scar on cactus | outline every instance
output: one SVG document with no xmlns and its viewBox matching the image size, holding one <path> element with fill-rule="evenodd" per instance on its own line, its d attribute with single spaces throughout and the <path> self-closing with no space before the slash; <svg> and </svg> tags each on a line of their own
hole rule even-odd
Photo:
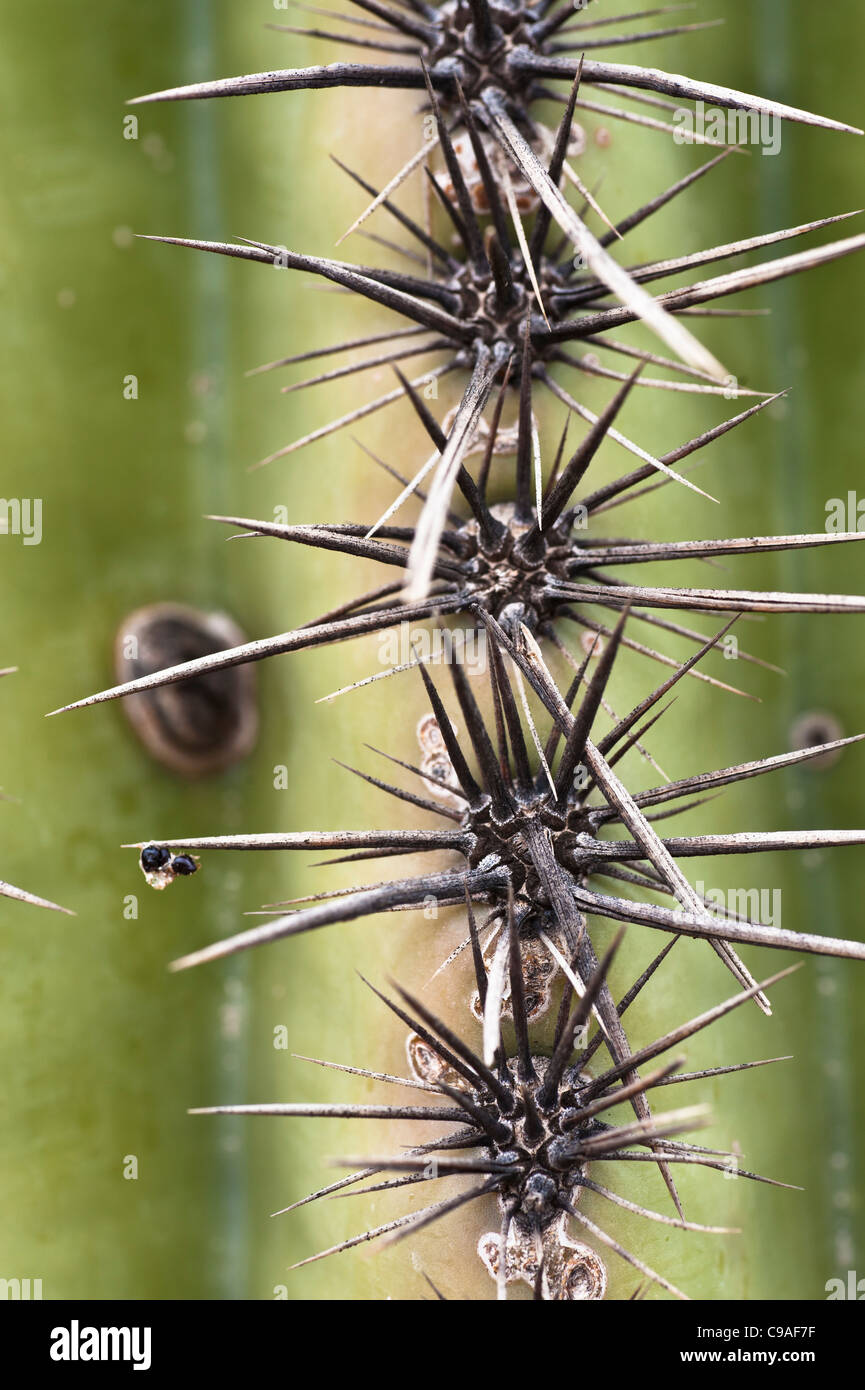
<svg viewBox="0 0 865 1390">
<path fill-rule="evenodd" d="M 171 692 L 150 693 L 123 706 L 133 729 L 148 752 L 171 770 L 191 779 L 220 771 L 249 755 L 257 739 L 258 723 L 254 671 L 248 669 L 231 672 L 207 672 Z M 141 679 L 165 667 L 233 648 L 245 638 L 237 623 L 223 613 L 206 613 L 184 604 L 163 602 L 139 608 L 122 620 L 115 639 L 115 671 L 122 681 Z"/>
</svg>

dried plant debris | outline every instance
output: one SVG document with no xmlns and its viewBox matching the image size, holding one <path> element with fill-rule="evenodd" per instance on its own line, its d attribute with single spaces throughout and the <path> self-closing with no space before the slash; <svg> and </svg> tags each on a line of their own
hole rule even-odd
<svg viewBox="0 0 865 1390">
<path fill-rule="evenodd" d="M 584 1191 L 646 1219 L 684 1230 L 715 1234 L 737 1234 L 729 1227 L 702 1225 L 685 1220 L 669 1173 L 678 1165 L 695 1165 L 728 1173 L 732 1155 L 675 1137 L 707 1122 L 706 1107 L 688 1106 L 652 1115 L 648 1100 L 662 1087 L 784 1061 L 781 1057 L 682 1074 L 685 1058 L 671 1051 L 789 972 L 785 971 L 691 1019 L 646 1046 L 631 1051 L 620 1018 L 632 997 L 609 1013 L 597 1007 L 610 994 L 606 976 L 624 928 L 601 960 L 581 979 L 578 998 L 568 982 L 550 1055 L 539 1055 L 530 1044 L 521 1001 L 514 1010 L 517 1042 L 513 1053 L 506 1052 L 493 1011 L 494 1050 L 474 1048 L 423 1003 L 396 985 L 397 1000 L 375 991 L 384 1004 L 424 1042 L 425 1051 L 413 1050 L 411 1076 L 401 1077 L 330 1063 L 323 1064 L 387 1084 L 422 1091 L 425 1104 L 358 1105 L 277 1103 L 203 1107 L 192 1114 L 401 1120 L 449 1127 L 443 1135 L 392 1155 L 339 1160 L 354 1171 L 284 1208 L 286 1213 L 325 1197 L 363 1195 L 449 1179 L 464 1180 L 453 1194 L 372 1228 L 299 1262 L 296 1268 L 375 1240 L 383 1245 L 416 1237 L 424 1228 L 475 1201 L 495 1197 L 499 1228 L 481 1237 L 476 1252 L 504 1299 L 511 1281 L 529 1282 L 539 1299 L 580 1301 L 603 1298 L 608 1283 L 603 1258 L 611 1252 L 640 1271 L 650 1282 L 680 1299 L 688 1296 L 616 1240 L 581 1208 Z M 607 1186 L 600 1165 L 647 1162 L 658 1166 L 676 1203 L 677 1215 L 668 1215 L 640 1205 Z M 625 1101 L 635 1110 L 635 1119 L 608 1120 L 607 1113 Z M 781 1187 L 792 1186 L 742 1169 L 736 1156 L 736 1175 Z M 611 1061 L 594 1074 L 587 1067 L 602 1045 Z M 489 996 L 493 982 L 480 965 L 477 978 L 478 990 Z M 519 970 L 511 974 L 516 1000 L 523 1000 Z M 641 1074 L 641 1068 L 660 1059 L 660 1065 Z M 576 1224 L 581 1240 L 573 1240 L 570 1223 Z"/>
<path fill-rule="evenodd" d="M 631 374 L 573 451 L 567 450 L 568 422 L 557 440 L 552 464 L 544 481 L 544 453 L 532 413 L 529 378 L 524 373 L 518 424 L 513 433 L 514 471 L 509 502 L 490 501 L 490 471 L 497 444 L 507 433 L 501 424 L 502 390 L 486 432 L 479 436 L 483 456 L 476 476 L 462 465 L 455 476 L 462 514 L 448 503 L 444 528 L 438 537 L 418 526 L 358 523 L 293 525 L 241 517 L 213 517 L 252 536 L 269 536 L 305 546 L 365 558 L 405 573 L 416 556 L 418 571 L 429 576 L 428 593 L 422 601 L 406 600 L 403 579 L 367 591 L 296 629 L 157 670 L 63 707 L 67 710 L 147 691 L 265 658 L 450 615 L 480 626 L 486 613 L 510 630 L 521 625 L 565 649 L 555 624 L 572 623 L 600 651 L 623 604 L 630 603 L 633 620 L 657 633 L 671 633 L 702 649 L 707 635 L 662 616 L 665 609 L 687 613 L 865 612 L 865 596 L 658 585 L 629 581 L 630 566 L 700 559 L 711 562 L 733 556 L 852 543 L 865 539 L 865 532 L 820 533 L 653 542 L 593 532 L 599 517 L 670 482 L 673 468 L 762 411 L 774 398 L 756 404 L 661 457 L 593 488 L 588 473 L 604 440 L 616 435 L 615 422 L 638 377 Z M 402 377 L 401 383 L 434 443 L 446 449 L 444 432 L 415 388 Z M 664 665 L 675 666 L 673 658 L 629 634 L 623 645 Z M 690 676 L 736 689 L 690 666 Z M 764 663 L 744 650 L 737 651 L 742 661 Z"/>
<path fill-rule="evenodd" d="M 359 772 L 372 785 L 447 822 L 438 828 L 231 835 L 158 841 L 161 848 L 175 852 L 218 850 L 337 850 L 337 862 L 450 851 L 460 860 L 455 867 L 321 896 L 319 901 L 187 955 L 173 964 L 178 970 L 317 928 L 391 910 L 481 902 L 491 909 L 491 921 L 503 918 L 513 897 L 518 931 L 524 936 L 529 925 L 559 965 L 584 962 L 591 950 L 586 917 L 636 923 L 665 932 L 705 939 L 743 987 L 753 989 L 754 980 L 736 949 L 749 944 L 865 959 L 865 944 L 753 921 L 699 896 L 679 865 L 686 858 L 865 844 L 865 830 L 750 832 L 671 837 L 659 834 L 653 822 L 689 809 L 717 789 L 826 754 L 826 744 L 706 772 L 631 794 L 615 766 L 670 706 L 661 702 L 715 638 L 602 735 L 595 725 L 625 627 L 625 612 L 590 676 L 587 658 L 563 697 L 528 634 L 515 642 L 488 618 L 488 670 L 495 726 L 490 731 L 461 664 L 448 666 L 471 748 L 462 747 L 439 692 L 423 662 L 419 667 L 450 760 L 461 805 L 455 808 Z M 527 736 L 520 715 L 522 678 L 534 688 L 553 719 L 544 745 L 526 701 Z M 636 899 L 602 891 L 599 879 L 639 891 Z M 432 774 L 401 764 L 426 783 Z M 628 838 L 606 838 L 606 829 L 628 832 Z M 672 900 L 673 906 L 657 904 L 647 894 Z M 518 667 L 512 678 L 507 670 L 508 658 Z M 862 734 L 832 747 L 862 741 Z M 760 994 L 757 1002 L 768 1012 L 768 1001 Z M 528 746 L 535 743 L 534 770 Z"/>
<path fill-rule="evenodd" d="M 73 911 L 15 886 L 7 882 L 0 880 L 0 896 L 70 915 L 76 915 Z M 17 667 L 0 668 L 0 678 L 13 674 L 17 671 Z"/>
</svg>

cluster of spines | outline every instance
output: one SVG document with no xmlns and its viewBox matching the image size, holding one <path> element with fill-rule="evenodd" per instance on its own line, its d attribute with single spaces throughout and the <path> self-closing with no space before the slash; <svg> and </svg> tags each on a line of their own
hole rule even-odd
<svg viewBox="0 0 865 1390">
<path fill-rule="evenodd" d="M 508 937 L 517 1045 L 509 1053 L 499 1035 L 487 1059 L 418 999 L 397 985 L 398 1000 L 373 991 L 427 1049 L 434 1061 L 429 1080 L 416 1069 L 411 1077 L 397 1077 L 355 1068 L 344 1069 L 375 1080 L 432 1092 L 451 1106 L 274 1104 L 206 1107 L 193 1113 L 281 1117 L 356 1118 L 458 1124 L 458 1129 L 401 1154 L 342 1159 L 346 1167 L 363 1167 L 309 1195 L 285 1211 L 337 1194 L 355 1195 L 457 1176 L 479 1179 L 463 1191 L 355 1236 L 299 1262 L 304 1265 L 376 1239 L 394 1243 L 485 1195 L 497 1195 L 501 1226 L 478 1244 L 503 1297 L 512 1278 L 534 1283 L 539 1297 L 558 1300 L 602 1297 L 607 1278 L 595 1251 L 569 1239 L 565 1218 L 573 1218 L 591 1237 L 678 1298 L 687 1295 L 619 1243 L 577 1206 L 584 1190 L 647 1219 L 681 1229 L 727 1235 L 731 1228 L 701 1225 L 684 1219 L 670 1168 L 689 1163 L 725 1172 L 731 1155 L 674 1137 L 697 1127 L 707 1114 L 704 1107 L 684 1107 L 653 1119 L 646 1098 L 658 1088 L 789 1060 L 774 1058 L 683 1074 L 683 1056 L 664 1056 L 750 998 L 761 986 L 736 994 L 635 1052 L 612 1045 L 607 1022 L 583 1045 L 579 1039 L 599 1001 L 608 994 L 607 973 L 621 939 L 621 932 L 588 976 L 577 1002 L 567 981 L 550 1056 L 534 1055 L 528 1032 L 514 912 L 508 915 Z M 589 1175 L 594 1164 L 640 1162 L 656 1163 L 674 1199 L 678 1216 L 668 1216 L 625 1199 Z M 662 952 L 611 1014 L 615 1024 L 668 953 Z M 602 1041 L 617 1060 L 593 1077 L 584 1069 Z M 633 1121 L 609 1123 L 600 1116 L 627 1101 L 635 1111 Z M 790 1185 L 738 1168 L 739 1176 L 779 1187 Z M 387 1174 L 403 1174 L 359 1189 L 356 1184 Z M 640 1076 L 638 1068 L 664 1057 L 662 1065 Z M 477 985 L 486 992 L 490 981 L 479 967 Z M 767 987 L 790 973 L 784 970 L 763 983 Z"/>
<path fill-rule="evenodd" d="M 449 777 L 401 763 L 427 784 L 443 780 L 452 804 L 368 778 L 375 786 L 453 822 L 449 830 L 217 837 L 158 842 L 157 849 L 330 848 L 351 859 L 451 849 L 462 867 L 332 894 L 179 961 L 178 968 L 371 912 L 409 909 L 432 894 L 442 903 L 465 903 L 483 1025 L 482 1056 L 416 998 L 387 1003 L 459 1081 L 381 1078 L 437 1091 L 453 1108 L 385 1107 L 377 1114 L 459 1122 L 460 1130 L 407 1156 L 379 1160 L 307 1201 L 376 1173 L 401 1172 L 387 1186 L 423 1180 L 430 1151 L 447 1150 L 440 1172 L 476 1174 L 478 1187 L 362 1236 L 402 1237 L 484 1193 L 497 1193 L 502 1215 L 496 1259 L 484 1257 L 503 1294 L 509 1277 L 528 1278 L 538 1297 L 587 1297 L 562 1220 L 568 1216 L 669 1291 L 679 1292 L 589 1220 L 575 1205 L 581 1187 L 638 1210 L 587 1177 L 588 1163 L 608 1159 L 656 1163 L 679 1215 L 641 1214 L 686 1226 L 670 1170 L 677 1161 L 724 1167 L 724 1156 L 672 1138 L 698 1117 L 688 1113 L 652 1118 L 646 1093 L 673 1080 L 674 1064 L 641 1078 L 637 1069 L 749 997 L 768 1010 L 768 996 L 736 952 L 743 943 L 865 958 L 862 944 L 781 930 L 709 908 L 689 884 L 677 861 L 690 855 L 864 843 L 863 831 L 662 838 L 652 822 L 693 804 L 707 791 L 820 755 L 854 739 L 709 772 L 632 795 L 613 768 L 630 747 L 640 748 L 667 692 L 685 675 L 711 679 L 695 668 L 728 631 L 709 637 L 660 617 L 658 609 L 707 612 L 864 611 L 862 597 L 634 585 L 609 570 L 638 563 L 855 541 L 858 533 L 659 543 L 577 536 L 574 525 L 668 482 L 695 487 L 674 465 L 770 404 L 775 395 L 739 391 L 717 359 L 694 338 L 682 319 L 731 294 L 814 267 L 865 246 L 860 236 L 651 297 L 645 284 L 816 230 L 836 217 L 644 266 L 623 266 L 607 249 L 721 162 L 726 150 L 614 226 L 566 161 L 572 123 L 587 86 L 652 102 L 699 100 L 844 130 L 851 128 L 757 97 L 659 71 L 585 57 L 590 50 L 700 27 L 675 25 L 640 35 L 599 34 L 609 21 L 574 17 L 571 4 L 449 0 L 437 9 L 421 0 L 355 0 L 373 16 L 357 44 L 415 60 L 276 72 L 162 92 L 141 100 L 192 98 L 332 86 L 388 86 L 426 91 L 436 136 L 381 192 L 353 173 L 374 204 L 386 208 L 430 260 L 426 276 L 330 261 L 262 244 L 180 243 L 200 249 L 313 272 L 405 316 L 410 327 L 327 349 L 398 343 L 395 350 L 299 384 L 311 386 L 391 361 L 399 378 L 396 390 L 279 451 L 275 459 L 405 395 L 420 416 L 435 451 L 379 523 L 281 526 L 240 518 L 220 518 L 249 532 L 366 557 L 406 571 L 406 580 L 363 595 L 314 624 L 126 683 L 76 704 L 90 704 L 275 654 L 451 613 L 465 615 L 487 638 L 494 723 L 489 729 L 459 664 L 450 667 L 471 750 L 465 750 L 421 658 L 417 659 L 447 756 Z M 681 934 L 707 939 L 742 988 L 733 999 L 645 1048 L 632 1049 L 620 1020 Z M 620 432 L 614 422 L 633 387 L 761 397 L 757 404 L 660 459 Z M 587 930 L 587 914 L 670 932 L 672 940 L 617 1006 Z M 526 934 L 549 950 L 565 983 L 551 1057 L 537 1058 L 529 1034 L 523 954 Z M 628 644 L 673 668 L 673 673 L 605 736 L 594 734 L 616 656 Z M 447 187 L 430 172 L 431 186 L 462 249 L 459 256 L 396 206 L 391 195 L 437 145 L 445 162 Z M 469 382 L 451 419 L 439 423 L 397 364 L 429 351 L 446 354 L 436 376 L 467 370 Z M 540 382 L 590 427 L 570 457 L 563 431 L 546 484 L 532 405 Z M 487 500 L 487 486 L 507 395 L 518 398 L 513 499 L 507 511 Z M 599 418 L 549 374 L 553 363 L 617 380 L 621 387 Z M 583 491 L 585 474 L 604 438 L 635 454 L 641 465 L 610 484 Z M 636 620 L 687 637 L 698 650 L 679 663 L 630 637 Z M 558 132 L 544 132 L 531 113 L 556 79 L 571 85 Z M 679 361 L 612 340 L 609 333 L 637 319 L 649 325 Z M 565 351 L 572 341 L 639 360 L 630 377 Z M 455 142 L 458 131 L 468 137 L 490 219 L 481 223 Z M 552 641 L 575 668 L 571 687 L 561 694 L 534 638 Z M 603 876 L 675 902 L 675 908 L 601 893 L 590 879 Z M 488 971 L 474 914 L 474 903 L 485 902 L 501 938 Z M 577 622 L 593 643 L 579 662 L 556 630 L 561 619 Z M 534 228 L 527 235 L 513 189 L 517 176 L 538 200 Z M 412 493 L 424 501 L 416 526 L 391 526 L 389 518 Z M 526 684 L 545 707 L 552 727 L 542 746 L 526 696 Z M 636 1112 L 633 1123 L 610 1126 L 595 1117 L 625 1098 Z M 338 1113 L 333 1107 L 227 1107 L 255 1113 Z M 517 1043 L 512 1057 L 500 1039 L 506 992 Z M 613 1066 L 594 1078 L 583 1070 L 603 1042 Z M 585 198 L 578 213 L 560 191 L 565 172 Z M 599 1028 L 585 1047 L 573 1046 L 591 1011 Z M 648 362 L 674 373 L 672 382 L 643 375 Z M 590 212 L 601 216 L 607 229 L 596 237 L 585 223 Z M 617 823 L 632 839 L 605 840 L 601 831 Z M 477 476 L 466 465 L 480 443 L 484 458 Z M 491 397 L 496 403 L 483 445 L 483 413 Z M 612 613 L 611 626 L 585 613 L 595 607 Z M 563 235 L 557 248 L 546 246 L 553 221 Z M 369 1107 L 344 1107 L 338 1114 L 371 1114 Z M 533 770 L 524 723 L 537 750 Z M 619 108 L 621 119 L 650 121 Z"/>
</svg>

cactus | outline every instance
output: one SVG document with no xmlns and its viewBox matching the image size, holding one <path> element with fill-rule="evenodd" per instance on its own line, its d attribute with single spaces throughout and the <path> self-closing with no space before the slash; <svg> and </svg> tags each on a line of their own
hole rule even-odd
<svg viewBox="0 0 865 1390">
<path fill-rule="evenodd" d="M 360 777 L 424 813 L 422 828 L 179 835 L 174 800 L 168 836 L 136 841 L 148 880 L 160 886 L 198 866 L 190 851 L 203 851 L 207 873 L 175 891 L 196 904 L 192 947 L 176 966 L 196 965 L 315 927 L 423 905 L 434 923 L 421 944 L 387 918 L 364 932 L 355 956 L 375 978 L 391 972 L 412 985 L 387 1001 L 402 1027 L 392 1030 L 381 1063 L 362 1040 L 380 1030 L 377 1014 L 344 1015 L 345 970 L 312 941 L 280 946 L 294 994 L 323 1001 L 328 1018 L 314 1021 L 327 1040 L 361 1045 L 352 1062 L 377 1100 L 396 1081 L 447 1100 L 440 1118 L 460 1126 L 454 1138 L 430 1144 L 421 1138 L 430 1105 L 330 1105 L 328 1101 L 193 1105 L 194 1110 L 332 1116 L 354 1154 L 357 1117 L 408 1124 L 409 1156 L 368 1158 L 363 1173 L 375 1194 L 399 1186 L 415 1205 L 360 1235 L 325 1247 L 326 1255 L 378 1236 L 410 1250 L 413 1284 L 397 1249 L 377 1270 L 272 1282 L 283 1296 L 376 1296 L 397 1276 L 401 1289 L 440 1297 L 505 1296 L 515 1280 L 538 1299 L 633 1293 L 633 1267 L 660 1290 L 783 1294 L 788 1273 L 757 1262 L 753 1231 L 770 1220 L 774 1239 L 804 1248 L 789 1232 L 796 1221 L 778 1208 L 733 1194 L 708 1199 L 692 1180 L 698 1167 L 719 1167 L 736 1176 L 757 1177 L 737 1157 L 674 1138 L 705 1117 L 695 1109 L 657 1110 L 657 1089 L 676 1080 L 694 1080 L 722 1108 L 732 1083 L 717 1078 L 782 1058 L 729 1057 L 729 1037 L 752 1038 L 756 1024 L 728 1033 L 724 1051 L 709 1051 L 702 1030 L 753 997 L 765 1014 L 772 1010 L 739 947 L 775 946 L 823 956 L 816 1008 L 803 985 L 794 1008 L 814 1010 L 824 1040 L 829 1021 L 818 1000 L 851 986 L 830 957 L 862 955 L 822 913 L 817 929 L 798 918 L 791 930 L 714 902 L 719 890 L 693 887 L 680 865 L 694 856 L 825 849 L 861 843 L 862 833 L 816 829 L 828 809 L 803 793 L 796 829 L 733 831 L 701 802 L 712 789 L 781 769 L 800 789 L 856 738 L 814 710 L 791 733 L 792 750 L 727 758 L 730 736 L 743 722 L 740 683 L 717 665 L 720 656 L 741 659 L 763 693 L 777 679 L 761 629 L 738 650 L 739 628 L 691 628 L 692 613 L 861 613 L 865 599 L 802 586 L 805 551 L 857 554 L 858 526 L 820 529 L 789 506 L 777 535 L 724 526 L 734 539 L 682 540 L 699 504 L 748 488 L 729 485 L 748 430 L 777 430 L 796 403 L 755 387 L 738 354 L 747 319 L 728 332 L 723 352 L 739 373 L 734 378 L 703 339 L 716 337 L 705 305 L 857 252 L 861 236 L 798 252 L 651 296 L 643 286 L 816 231 L 838 216 L 799 223 L 774 219 L 783 230 L 718 244 L 704 253 L 626 260 L 619 245 L 636 228 L 643 246 L 665 206 L 682 227 L 689 199 L 745 162 L 717 156 L 686 174 L 680 168 L 613 223 L 593 192 L 589 168 L 572 169 L 573 117 L 598 113 L 597 84 L 620 101 L 638 91 L 847 131 L 839 122 L 676 74 L 584 56 L 605 43 L 604 23 L 544 3 L 526 11 L 477 0 L 436 10 L 413 0 L 405 7 L 368 6 L 413 56 L 409 65 L 390 64 L 384 85 L 416 89 L 428 104 L 424 154 L 437 204 L 430 228 L 404 211 L 407 160 L 397 179 L 354 177 L 431 260 L 423 272 L 337 263 L 272 244 L 153 238 L 272 266 L 312 271 L 410 321 L 396 336 L 340 327 L 343 345 L 375 345 L 366 367 L 379 378 L 393 365 L 397 384 L 382 396 L 344 397 L 356 369 L 328 370 L 305 385 L 337 383 L 336 420 L 308 431 L 264 461 L 275 464 L 302 446 L 322 447 L 361 490 L 344 428 L 400 401 L 422 450 L 365 447 L 403 478 L 403 493 L 384 493 L 380 511 L 348 519 L 349 505 L 338 498 L 341 520 L 300 524 L 293 484 L 286 515 L 271 522 L 220 505 L 217 520 L 294 543 L 291 564 L 329 611 L 279 634 L 139 674 L 63 709 L 134 695 L 142 701 L 253 661 L 332 643 L 339 698 L 388 732 L 387 751 L 409 773 L 397 786 L 365 773 Z M 202 947 L 202 885 L 210 872 L 209 849 L 336 849 L 344 859 L 401 857 L 415 851 L 447 851 L 465 864 L 386 874 L 378 884 L 300 892 L 242 934 L 227 930 L 227 897 L 216 890 L 221 938 Z M 157 99 L 347 86 L 343 110 L 382 82 L 366 63 L 258 75 L 158 92 Z M 695 942 L 647 960 L 639 924 L 707 940 L 741 987 L 725 1005 L 702 1008 L 717 984 Z M 780 552 L 780 568 L 759 588 L 707 587 L 692 560 Z M 327 567 L 339 555 L 405 570 L 405 581 L 345 593 Z M 677 465 L 735 429 L 722 457 L 734 463 L 709 494 Z M 417 697 L 406 693 L 406 666 L 419 666 L 438 743 L 412 751 Z M 673 688 L 714 737 L 688 740 L 656 708 Z M 455 626 L 482 639 L 489 690 L 452 657 Z M 685 810 L 714 833 L 670 837 L 652 809 L 688 797 Z M 688 1238 L 729 1234 L 728 1210 L 746 1213 L 743 1256 L 705 1255 L 705 1241 Z M 429 668 L 444 649 L 466 738 L 461 738 Z M 708 429 L 695 412 L 717 395 L 760 399 Z M 677 1059 L 659 1072 L 637 1072 L 685 1037 L 701 1048 L 696 1068 Z M 534 103 L 550 97 L 538 84 L 565 79 L 560 123 L 540 125 Z M 634 1189 L 610 1191 L 596 1169 L 610 1156 L 638 1171 Z M 671 1266 L 631 1216 L 678 1228 Z M 844 1131 L 843 1064 L 833 1068 L 826 1101 L 834 1134 Z M 628 538 L 596 534 L 598 516 L 629 502 Z M 410 382 L 398 365 L 416 353 L 445 352 L 445 363 Z M 713 771 L 673 779 L 662 770 L 671 753 L 678 773 L 691 742 Z M 672 561 L 684 572 L 682 588 L 628 569 Z M 448 412 L 432 405 L 444 377 L 468 373 Z M 772 1075 L 771 1107 L 781 1120 L 796 1083 Z M 320 760 L 291 769 L 291 785 L 319 790 Z M 603 114 L 630 127 L 644 118 L 647 98 Z M 834 1260 L 853 1248 L 849 1222 L 831 1223 Z M 412 1189 L 442 1177 L 450 1194 L 428 1207 Z M 384 657 L 393 629 L 411 625 L 408 653 Z M 622 932 L 610 947 L 604 918 L 632 923 L 607 980 Z M 620 192 L 624 156 L 604 154 L 612 193 Z M 319 354 L 301 332 L 288 345 L 291 361 Z M 609 340 L 610 332 L 641 318 L 644 329 L 630 343 Z M 594 1117 L 620 1099 L 630 1101 L 635 1118 Z M 460 1253 L 442 1265 L 439 1217 Z M 272 968 L 255 974 L 265 1017 Z M 621 1016 L 639 994 L 634 1044 Z M 686 24 L 656 36 L 691 48 Z M 414 522 L 396 511 L 427 488 Z M 658 1175 L 675 1214 L 656 1212 Z M 585 200 L 580 212 L 562 191 L 565 176 Z M 752 1125 L 746 1100 L 724 1122 Z M 832 1149 L 818 1144 L 813 1166 L 826 1172 Z M 267 1239 L 262 1263 L 273 1268 L 280 1240 Z M 396 1061 L 409 1028 L 409 1076 Z M 674 429 L 680 444 L 662 452 L 655 440 Z M 373 814 L 361 796 L 353 805 L 367 827 Z M 328 1195 L 358 1180 L 313 1184 Z M 303 1208 L 307 1231 L 326 1205 Z M 617 880 L 613 894 L 598 887 L 597 876 Z M 402 343 L 420 329 L 434 342 Z M 561 345 L 589 343 L 580 358 Z M 288 677 L 295 700 L 305 677 Z"/>
</svg>

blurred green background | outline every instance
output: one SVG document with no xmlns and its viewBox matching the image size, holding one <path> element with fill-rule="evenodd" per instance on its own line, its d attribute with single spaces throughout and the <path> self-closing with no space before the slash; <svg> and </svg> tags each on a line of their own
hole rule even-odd
<svg viewBox="0 0 865 1390">
<path fill-rule="evenodd" d="M 290 1274 L 291 1261 L 406 1208 L 405 1199 L 329 1203 L 271 1220 L 268 1214 L 334 1176 L 328 1155 L 381 1148 L 384 1136 L 338 1124 L 188 1119 L 186 1106 L 236 1100 L 370 1098 L 374 1087 L 302 1064 L 274 1046 L 274 1030 L 286 1025 L 290 1050 L 400 1072 L 403 1042 L 353 971 L 421 986 L 461 935 L 460 926 L 404 917 L 338 928 L 184 976 L 165 973 L 171 957 L 234 930 L 257 904 L 354 879 L 271 856 L 213 856 L 197 878 L 154 896 L 121 841 L 228 831 L 395 824 L 395 810 L 333 764 L 334 757 L 378 771 L 362 743 L 375 742 L 412 761 L 420 698 L 411 680 L 318 705 L 316 698 L 377 669 L 374 642 L 280 659 L 258 669 L 263 731 L 254 757 L 228 774 L 189 786 L 149 761 L 117 704 L 44 721 L 44 712 L 112 683 L 112 636 L 129 609 L 164 598 L 229 610 L 253 637 L 285 630 L 350 595 L 370 568 L 265 542 L 228 544 L 205 511 L 269 517 L 281 505 L 297 520 L 375 518 L 393 492 L 345 434 L 255 473 L 248 465 L 391 382 L 385 372 L 283 398 L 276 375 L 243 378 L 256 363 L 388 325 L 388 315 L 269 270 L 134 241 L 133 232 L 253 238 L 362 260 L 388 254 L 357 240 L 333 254 L 334 241 L 363 204 L 326 157 L 333 150 L 379 182 L 421 143 L 413 99 L 393 93 L 323 93 L 137 109 L 137 139 L 124 138 L 125 98 L 185 80 L 334 59 L 320 44 L 266 30 L 268 21 L 301 22 L 264 1 L 106 0 L 44 12 L 3 1 L 1 156 L 7 173 L 0 211 L 5 496 L 43 498 L 43 543 L 0 537 L 0 664 L 21 668 L 0 685 L 2 877 L 76 909 L 68 919 L 0 900 L 3 977 L 0 1016 L 5 1121 L 0 1139 L 0 1278 L 42 1278 L 44 1298 L 419 1298 L 427 1272 L 450 1297 L 493 1295 L 470 1252 L 477 1234 L 495 1224 L 492 1207 L 376 1259 L 357 1252 Z M 789 1193 L 697 1172 L 681 1180 L 689 1216 L 743 1226 L 739 1239 L 701 1239 L 604 1212 L 608 1228 L 691 1294 L 709 1298 L 823 1298 L 826 1280 L 865 1266 L 862 966 L 814 960 L 776 990 L 774 1019 L 743 1009 L 687 1048 L 692 1067 L 794 1052 L 795 1060 L 670 1099 L 711 1101 L 717 1122 L 705 1142 L 741 1146 L 746 1163 L 807 1190 Z M 790 399 L 713 447 L 699 476 L 720 508 L 670 486 L 627 515 L 634 534 L 685 537 L 823 530 L 827 501 L 858 487 L 864 426 L 861 256 L 733 302 L 772 309 L 772 318 L 696 324 L 743 384 L 794 388 Z M 742 645 L 786 669 L 786 678 L 718 659 L 707 670 L 760 696 L 759 705 L 691 684 L 651 746 L 671 777 L 787 749 L 796 718 L 824 710 L 849 734 L 865 727 L 863 618 L 789 616 L 743 626 Z M 851 0 L 701 0 L 696 18 L 724 16 L 726 27 L 629 52 L 627 57 L 769 95 L 861 125 L 862 8 Z M 853 137 L 787 126 L 779 158 L 733 158 L 626 243 L 633 261 L 677 254 L 858 206 L 864 146 Z M 861 825 L 865 752 L 855 748 L 836 764 L 747 783 L 689 817 L 687 831 Z M 689 865 L 692 881 L 782 890 L 783 926 L 861 937 L 862 854 L 851 850 L 808 855 Z M 610 144 L 598 144 L 592 117 L 583 175 L 616 218 L 702 159 L 656 133 L 609 122 Z M 725 974 L 701 943 L 682 943 L 631 1023 L 638 1041 L 729 994 Z M 834 553 L 734 559 L 722 584 L 865 593 L 865 557 L 849 546 Z M 727 404 L 646 392 L 629 402 L 625 428 L 660 453 L 731 413 Z M 359 438 L 407 470 L 421 443 L 411 419 L 395 410 L 358 427 Z M 644 693 L 653 671 L 634 657 L 616 694 L 623 708 Z M 622 983 L 659 945 L 631 929 Z M 661 1205 L 658 1180 L 615 1186 Z M 614 1293 L 628 1296 L 637 1276 L 611 1266 Z M 755 974 L 789 962 L 750 950 Z M 465 975 L 438 996 L 465 1000 Z M 593 382 L 583 397 L 597 407 L 609 392 Z M 708 582 L 700 565 L 669 582 Z M 138 377 L 138 399 L 123 398 L 127 375 Z M 138 1158 L 138 1179 L 123 1178 L 129 1154 Z"/>
</svg>

